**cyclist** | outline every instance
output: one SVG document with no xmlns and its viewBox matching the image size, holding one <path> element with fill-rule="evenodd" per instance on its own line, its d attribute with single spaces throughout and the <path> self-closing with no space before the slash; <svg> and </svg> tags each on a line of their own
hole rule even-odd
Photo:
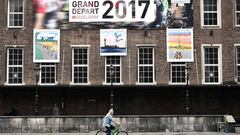
<svg viewBox="0 0 240 135">
<path fill-rule="evenodd" d="M 111 135 L 111 130 L 116 128 L 115 127 L 115 125 L 114 127 L 111 123 L 113 122 L 117 124 L 119 124 L 113 121 L 113 116 L 114 112 L 112 108 L 108 111 L 108 112 L 103 119 L 103 128 L 104 126 L 107 130 L 107 135 Z"/>
</svg>

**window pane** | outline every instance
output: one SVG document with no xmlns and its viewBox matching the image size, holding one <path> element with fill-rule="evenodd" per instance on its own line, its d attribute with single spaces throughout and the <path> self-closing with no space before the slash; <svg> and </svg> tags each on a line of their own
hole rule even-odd
<svg viewBox="0 0 240 135">
<path fill-rule="evenodd" d="M 237 79 L 239 83 L 240 81 L 240 66 L 238 64 L 237 69 Z"/>
<path fill-rule="evenodd" d="M 240 11 L 240 0 L 236 0 L 236 10 L 239 11 Z"/>
<path fill-rule="evenodd" d="M 44 84 L 54 84 L 56 79 L 55 76 L 56 78 L 56 65 L 53 63 L 42 63 L 41 66 L 41 83 Z"/>
<path fill-rule="evenodd" d="M 73 83 L 88 83 L 88 48 L 74 48 L 73 51 L 74 54 L 73 55 Z"/>
<path fill-rule="evenodd" d="M 218 25 L 218 17 L 217 19 L 218 15 L 217 16 L 218 12 L 218 8 L 217 6 L 218 0 L 204 0 L 204 1 L 203 5 L 204 4 L 203 8 L 204 12 L 203 10 L 204 14 L 204 25 Z"/>
<path fill-rule="evenodd" d="M 139 67 L 139 82 L 142 83 L 149 83 L 153 82 L 153 67 L 151 66 L 143 66 Z"/>
<path fill-rule="evenodd" d="M 107 83 L 111 83 L 112 80 L 112 83 L 120 83 L 121 81 L 121 57 L 119 56 L 107 56 L 106 59 L 106 81 Z M 112 64 L 112 68 L 111 70 L 111 66 Z"/>
<path fill-rule="evenodd" d="M 23 49 L 19 48 L 9 48 L 8 51 L 8 66 L 7 64 L 8 70 L 8 83 L 13 84 L 21 84 L 23 80 L 22 78 L 23 78 Z"/>
<path fill-rule="evenodd" d="M 139 63 L 138 67 L 139 65 L 139 82 L 142 83 L 152 83 L 153 81 L 154 72 L 153 71 L 153 48 L 149 47 L 142 47 L 144 48 L 139 48 L 139 55 L 138 53 L 139 57 L 137 58 L 139 58 L 138 63 Z"/>
<path fill-rule="evenodd" d="M 87 67 L 74 67 L 74 83 L 87 83 Z"/>
<path fill-rule="evenodd" d="M 217 11 L 217 0 L 204 0 L 204 11 Z"/>
<path fill-rule="evenodd" d="M 8 11 L 9 16 L 8 20 L 9 24 L 9 26 L 23 26 L 23 0 L 9 0 L 9 13 Z"/>
<path fill-rule="evenodd" d="M 85 65 L 89 63 L 87 63 L 88 61 L 87 62 L 88 57 L 87 52 L 87 48 L 80 48 L 78 49 L 74 49 L 74 51 L 72 52 L 74 52 L 73 56 L 74 60 L 72 61 L 74 61 L 74 65 L 76 65 L 81 64 L 79 65 L 84 64 L 85 64 Z"/>
<path fill-rule="evenodd" d="M 240 82 L 240 47 L 236 47 L 236 63 L 237 77 L 237 81 Z"/>
<path fill-rule="evenodd" d="M 10 84 L 21 84 L 22 82 L 22 67 L 9 67 L 9 69 L 8 73 L 9 71 L 8 76 L 9 80 L 8 80 Z"/>
<path fill-rule="evenodd" d="M 218 48 L 204 48 L 205 54 L 204 53 L 205 59 L 204 60 L 205 64 L 218 64 Z"/>
<path fill-rule="evenodd" d="M 171 73 L 172 71 L 171 76 L 172 74 L 171 78 L 171 82 L 174 83 L 186 83 L 186 72 L 185 74 L 186 70 L 185 69 L 186 65 L 187 64 L 183 63 L 178 62 L 180 63 L 174 62 L 176 63 L 171 63 Z"/>
<path fill-rule="evenodd" d="M 209 48 L 211 47 L 208 47 L 204 48 L 204 57 L 205 55 L 204 59 L 205 65 L 204 64 L 205 68 L 204 66 L 205 74 L 204 72 L 205 76 L 205 82 L 208 83 L 218 83 L 219 81 L 219 67 L 218 62 L 219 64 L 218 55 L 219 57 L 218 50 L 220 48 L 213 47 Z"/>
<path fill-rule="evenodd" d="M 236 48 L 237 60 L 237 64 L 240 64 L 240 47 L 238 47 Z"/>
<path fill-rule="evenodd" d="M 239 11 L 236 16 L 237 21 L 237 25 L 240 25 L 240 11 Z"/>
</svg>

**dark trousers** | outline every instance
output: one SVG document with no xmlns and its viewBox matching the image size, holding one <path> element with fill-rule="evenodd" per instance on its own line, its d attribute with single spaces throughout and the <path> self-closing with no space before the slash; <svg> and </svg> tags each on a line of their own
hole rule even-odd
<svg viewBox="0 0 240 135">
<path fill-rule="evenodd" d="M 107 135 L 111 135 L 111 131 L 110 127 L 107 127 L 106 125 L 107 132 L 106 130 L 107 134 Z"/>
</svg>

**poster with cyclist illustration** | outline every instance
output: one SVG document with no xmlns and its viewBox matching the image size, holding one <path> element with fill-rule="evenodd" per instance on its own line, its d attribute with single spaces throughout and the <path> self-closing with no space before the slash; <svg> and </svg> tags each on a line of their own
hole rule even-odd
<svg viewBox="0 0 240 135">
<path fill-rule="evenodd" d="M 167 29 L 167 61 L 170 62 L 192 62 L 194 61 L 193 52 L 193 29 Z"/>
<path fill-rule="evenodd" d="M 33 62 L 45 62 L 43 63 L 52 62 L 59 62 L 60 60 L 60 30 L 56 29 L 34 29 L 33 42 Z"/>
</svg>

